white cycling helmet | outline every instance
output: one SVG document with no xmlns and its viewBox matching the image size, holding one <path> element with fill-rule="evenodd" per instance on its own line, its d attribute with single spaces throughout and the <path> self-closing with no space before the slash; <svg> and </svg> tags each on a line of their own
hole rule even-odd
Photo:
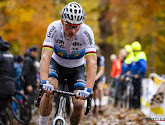
<svg viewBox="0 0 165 125">
<path fill-rule="evenodd" d="M 61 14 L 63 21 L 73 24 L 82 24 L 85 18 L 85 13 L 83 9 L 80 4 L 79 4 L 75 2 L 71 2 L 67 4 L 63 9 Z"/>
</svg>

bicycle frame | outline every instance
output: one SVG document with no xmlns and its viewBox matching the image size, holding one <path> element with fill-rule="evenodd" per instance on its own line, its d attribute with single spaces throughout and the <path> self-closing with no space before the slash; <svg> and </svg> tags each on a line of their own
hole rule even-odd
<svg viewBox="0 0 165 125">
<path fill-rule="evenodd" d="M 130 94 L 130 90 L 129 92 L 130 88 L 132 93 L 133 90 L 132 85 L 133 87 L 132 82 L 132 78 L 130 78 L 129 83 L 128 81 L 126 94 L 127 96 Z"/>
<path fill-rule="evenodd" d="M 62 96 L 60 98 L 59 108 L 58 106 L 57 114 L 53 121 L 53 125 L 55 125 L 55 123 L 59 120 L 61 120 L 64 125 L 65 125 L 65 122 L 63 110 L 64 110 L 66 103 L 66 97 Z"/>
<path fill-rule="evenodd" d="M 60 124 L 65 125 L 66 123 L 66 122 L 64 118 L 64 111 L 66 104 L 67 96 L 76 96 L 76 94 L 74 93 L 68 92 L 57 90 L 53 90 L 53 94 L 54 92 L 57 93 L 61 94 L 60 100 L 57 111 L 56 115 L 53 121 L 52 125 L 55 125 L 57 121 L 63 122 Z"/>
<path fill-rule="evenodd" d="M 133 97 L 134 89 L 132 81 L 133 81 L 132 78 L 132 76 L 129 76 L 130 78 L 127 85 L 126 90 L 126 100 L 125 98 L 126 103 L 125 101 L 126 105 L 125 103 L 126 108 L 128 108 L 128 109 L 132 108 L 132 101 Z"/>
</svg>

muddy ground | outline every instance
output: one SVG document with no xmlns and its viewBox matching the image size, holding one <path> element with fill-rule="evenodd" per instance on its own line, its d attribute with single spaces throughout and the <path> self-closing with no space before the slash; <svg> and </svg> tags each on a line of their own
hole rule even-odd
<svg viewBox="0 0 165 125">
<path fill-rule="evenodd" d="M 103 112 L 101 113 L 97 112 L 96 114 L 90 113 L 86 116 L 85 115 L 81 121 L 80 125 L 158 125 L 157 123 L 152 121 L 153 122 L 148 122 L 143 119 L 146 118 L 140 110 L 141 109 L 134 109 L 130 110 L 122 108 L 114 108 L 112 104 L 108 104 L 108 105 L 103 106 Z M 38 125 L 38 112 L 37 109 L 34 115 L 33 113 L 33 117 L 30 125 Z M 52 112 L 49 119 L 49 124 L 47 125 L 51 125 L 55 111 L 55 108 L 53 108 Z M 68 125 L 69 125 L 69 119 L 68 117 L 66 118 L 67 124 Z M 20 125 L 16 123 L 15 123 L 15 125 Z"/>
</svg>

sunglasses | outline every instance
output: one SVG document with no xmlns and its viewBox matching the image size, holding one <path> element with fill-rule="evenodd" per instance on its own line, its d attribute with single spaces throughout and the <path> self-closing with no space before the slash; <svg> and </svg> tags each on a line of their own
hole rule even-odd
<svg viewBox="0 0 165 125">
<path fill-rule="evenodd" d="M 68 29 L 74 29 L 72 28 L 76 29 L 79 29 L 81 25 L 82 24 L 71 24 L 66 22 L 64 23 Z"/>
</svg>

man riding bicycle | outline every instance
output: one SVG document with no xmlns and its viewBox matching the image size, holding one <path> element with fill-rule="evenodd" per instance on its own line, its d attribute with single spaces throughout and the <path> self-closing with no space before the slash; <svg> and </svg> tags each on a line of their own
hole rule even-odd
<svg viewBox="0 0 165 125">
<path fill-rule="evenodd" d="M 47 125 L 48 121 L 48 117 L 51 112 L 53 95 L 51 93 L 53 89 L 57 89 L 59 84 L 63 83 L 64 79 L 67 79 L 69 91 L 77 94 L 76 98 L 73 98 L 73 111 L 71 115 L 70 121 L 72 125 L 76 125 L 79 124 L 83 114 L 84 99 L 89 96 L 92 90 L 96 75 L 97 65 L 97 60 L 96 51 L 93 32 L 90 27 L 84 24 L 85 14 L 83 8 L 79 4 L 75 2 L 71 2 L 64 7 L 61 14 L 62 19 L 57 21 L 52 22 L 48 27 L 46 37 L 44 41 L 43 45 L 40 69 L 41 77 L 41 82 L 43 86 L 47 93 L 43 95 L 40 105 L 40 110 L 39 125 Z M 88 70 L 87 72 L 86 83 L 85 81 L 84 55 L 86 58 L 87 66 Z"/>
</svg>

